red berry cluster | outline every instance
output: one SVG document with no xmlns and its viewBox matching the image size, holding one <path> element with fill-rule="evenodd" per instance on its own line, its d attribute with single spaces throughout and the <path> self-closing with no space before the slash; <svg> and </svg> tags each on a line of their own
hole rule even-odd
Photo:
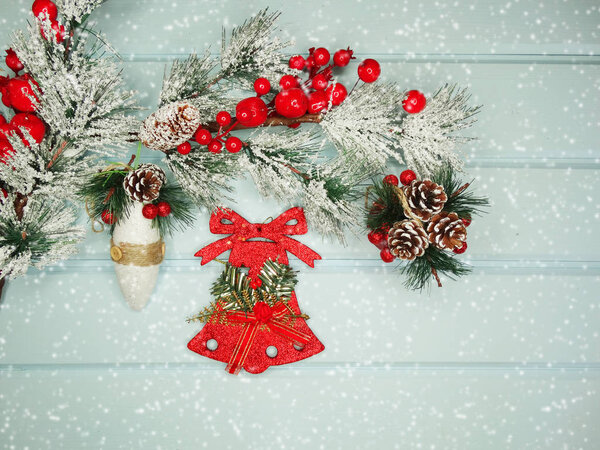
<svg viewBox="0 0 600 450">
<path fill-rule="evenodd" d="M 143 206 L 142 212 L 143 216 L 147 219 L 151 220 L 157 217 L 157 216 L 162 217 L 166 217 L 171 214 L 171 207 L 169 203 L 163 201 L 156 204 L 149 203 Z"/>
<path fill-rule="evenodd" d="M 29 73 L 18 74 L 25 68 L 14 49 L 7 49 L 5 61 L 8 68 L 16 74 L 13 78 L 0 76 L 0 93 L 2 103 L 8 108 L 12 108 L 16 113 L 9 124 L 4 116 L 0 115 L 0 162 L 7 164 L 7 160 L 14 154 L 14 150 L 8 139 L 9 136 L 19 136 L 25 146 L 31 145 L 25 138 L 21 130 L 25 128 L 36 143 L 40 143 L 44 138 L 46 131 L 46 125 L 35 113 L 38 108 L 39 97 L 35 94 L 39 86 Z M 58 42 L 63 42 L 65 35 L 65 28 L 57 22 L 58 10 L 55 4 L 49 0 L 35 0 L 32 7 L 33 14 L 40 20 L 50 19 L 53 30 L 57 33 L 56 37 Z M 43 30 L 41 32 L 45 39 Z"/>
<path fill-rule="evenodd" d="M 228 152 L 233 153 L 239 152 L 243 146 L 243 142 L 238 138 L 234 136 L 226 137 L 240 120 L 237 121 L 232 124 L 232 119 L 230 114 L 225 111 L 220 111 L 216 116 L 216 121 L 220 127 L 219 131 L 214 138 L 212 134 L 207 128 L 199 127 L 194 136 L 195 141 L 199 144 L 207 146 L 209 151 L 213 153 L 220 153 L 224 144 Z M 184 142 L 177 147 L 177 151 L 183 155 L 191 153 L 192 147 L 190 142 Z M 229 126 L 225 131 L 223 128 Z"/>
</svg>

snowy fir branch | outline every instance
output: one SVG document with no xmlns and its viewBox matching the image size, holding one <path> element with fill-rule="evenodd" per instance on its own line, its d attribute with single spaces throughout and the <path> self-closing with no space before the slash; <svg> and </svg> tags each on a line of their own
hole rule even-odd
<svg viewBox="0 0 600 450">
<path fill-rule="evenodd" d="M 360 184 L 383 172 L 389 161 L 407 165 L 421 176 L 430 175 L 445 164 L 459 171 L 462 163 L 455 152 L 457 145 L 468 140 L 458 133 L 471 125 L 480 107 L 469 107 L 466 91 L 446 85 L 427 100 L 427 106 L 412 111 L 404 106 L 408 94 L 396 84 L 375 82 L 379 75 L 365 78 L 349 92 L 336 80 L 334 71 L 348 63 L 352 57 L 352 50 L 345 50 L 346 63 L 328 65 L 329 53 L 325 62 L 306 68 L 307 61 L 316 57 L 316 49 L 310 49 L 309 58 L 292 57 L 288 65 L 281 63 L 286 59 L 281 50 L 287 45 L 272 36 L 279 14 L 263 10 L 233 30 L 228 40 L 224 34 L 220 60 L 213 58 L 208 52 L 202 56 L 192 54 L 186 59 L 174 63 L 169 74 L 165 76 L 160 101 L 161 109 L 143 123 L 142 140 L 151 148 L 165 152 L 168 165 L 186 191 L 198 205 L 212 209 L 228 201 L 230 179 L 237 173 L 249 173 L 261 196 L 273 198 L 287 205 L 302 202 L 310 225 L 320 233 L 333 236 L 343 242 L 345 229 L 359 230 L 360 214 L 355 202 Z M 281 112 L 276 102 L 281 93 L 296 86 L 308 97 L 320 92 L 323 98 L 321 109 L 288 115 Z M 262 107 L 264 116 L 259 122 L 245 122 L 234 116 L 241 104 L 252 98 L 235 98 L 251 85 L 259 96 L 243 108 Z M 199 120 L 192 126 L 174 120 L 175 105 L 182 101 L 196 109 Z M 237 138 L 236 148 L 225 153 L 226 141 L 233 130 L 260 127 L 243 141 Z M 175 130 L 174 136 L 161 138 L 156 129 Z M 319 76 L 327 90 L 317 89 L 314 84 Z M 215 120 L 222 113 L 231 118 L 222 123 Z M 303 68 L 310 74 L 307 81 L 300 80 Z M 284 87 L 282 74 L 287 74 L 290 87 Z M 176 145 L 190 146 L 181 155 Z M 206 141 L 192 131 L 198 126 Z M 292 65 L 293 58 L 300 58 L 301 66 Z M 275 131 L 275 127 L 290 127 L 284 132 Z M 264 83 L 264 88 L 253 85 L 254 81 Z M 332 92 L 342 93 L 336 102 Z M 379 72 L 379 63 L 370 59 Z"/>
<path fill-rule="evenodd" d="M 113 50 L 101 35 L 88 27 L 88 16 L 103 0 L 58 0 L 57 4 L 59 15 L 57 20 L 43 15 L 31 19 L 27 30 L 14 32 L 12 47 L 20 65 L 14 78 L 1 77 L 5 107 L 2 115 L 12 128 L 3 144 L 0 179 L 9 196 L 1 207 L 0 264 L 1 276 L 13 278 L 25 273 L 29 265 L 40 267 L 68 257 L 76 251 L 76 243 L 82 238 L 83 230 L 75 225 L 76 215 L 70 205 L 91 174 L 99 168 L 99 155 L 113 155 L 117 149 L 128 147 L 132 135 L 139 129 L 139 121 L 130 113 L 136 109 L 132 92 L 126 91 Z M 23 95 L 14 102 L 13 84 Z"/>
<path fill-rule="evenodd" d="M 37 196 L 30 198 L 23 209 L 21 218 L 13 206 L 18 199 L 15 195 L 9 194 L 0 207 L 0 270 L 4 276 L 13 279 L 26 273 L 29 266 L 33 266 L 40 269 L 61 260 L 66 259 L 77 252 L 77 245 L 82 239 L 84 235 L 83 227 L 75 226 L 76 216 L 75 211 L 63 201 L 49 199 Z"/>
</svg>

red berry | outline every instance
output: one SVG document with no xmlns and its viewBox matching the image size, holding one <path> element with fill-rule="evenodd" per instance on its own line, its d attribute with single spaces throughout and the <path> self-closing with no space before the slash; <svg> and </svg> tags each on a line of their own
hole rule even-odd
<svg viewBox="0 0 600 450">
<path fill-rule="evenodd" d="M 241 150 L 243 145 L 241 140 L 238 138 L 234 136 L 228 138 L 225 145 L 228 152 L 232 153 L 236 153 L 240 151 Z"/>
<path fill-rule="evenodd" d="M 278 113 L 287 118 L 298 118 L 304 115 L 308 108 L 308 100 L 303 91 L 299 88 L 293 88 L 280 92 L 275 99 L 275 106 Z"/>
<path fill-rule="evenodd" d="M 102 220 L 105 224 L 112 225 L 116 222 L 115 215 L 108 210 L 104 210 L 101 215 Z"/>
<path fill-rule="evenodd" d="M 228 112 L 224 111 L 220 111 L 216 116 L 216 120 L 219 125 L 224 126 L 228 125 L 231 121 L 231 116 Z"/>
<path fill-rule="evenodd" d="M 308 101 L 308 112 L 311 114 L 316 114 L 324 110 L 328 107 L 328 98 L 327 94 L 323 91 L 317 91 L 310 94 Z"/>
<path fill-rule="evenodd" d="M 353 59 L 353 51 L 348 48 L 347 50 L 341 49 L 337 51 L 334 55 L 333 59 L 336 66 L 343 67 L 349 64 L 350 60 Z"/>
<path fill-rule="evenodd" d="M 309 56 L 305 61 L 305 68 L 308 70 L 310 70 L 315 67 L 315 60 L 313 56 Z"/>
<path fill-rule="evenodd" d="M 252 279 L 250 282 L 250 287 L 255 290 L 261 287 L 262 285 L 262 280 L 259 278 L 255 278 L 257 279 Z"/>
<path fill-rule="evenodd" d="M 48 0 L 35 0 L 32 6 L 32 10 L 34 14 L 34 16 L 41 19 L 48 18 L 52 21 L 56 20 L 58 14 L 58 10 L 56 6 L 52 1 Z"/>
<path fill-rule="evenodd" d="M 312 80 L 312 87 L 317 90 L 323 90 L 327 88 L 328 84 L 328 77 L 321 73 L 316 75 L 315 75 Z"/>
<path fill-rule="evenodd" d="M 368 238 L 371 243 L 380 249 L 386 248 L 388 246 L 387 239 L 387 232 L 382 229 L 372 230 L 368 235 Z"/>
<path fill-rule="evenodd" d="M 344 85 L 340 83 L 336 83 L 329 86 L 326 91 L 327 97 L 329 99 L 331 99 L 332 105 L 336 106 L 342 103 L 346 99 L 347 95 L 347 91 Z"/>
<path fill-rule="evenodd" d="M 219 140 L 215 139 L 213 139 L 208 145 L 208 150 L 213 153 L 220 153 L 222 148 L 222 144 Z"/>
<path fill-rule="evenodd" d="M 361 80 L 367 83 L 371 83 L 375 81 L 379 78 L 381 71 L 380 65 L 376 60 L 372 59 L 366 59 L 359 65 L 358 70 L 358 75 Z"/>
<path fill-rule="evenodd" d="M 410 114 L 415 114 L 421 112 L 425 108 L 426 104 L 426 98 L 420 91 L 416 90 L 411 90 L 406 94 L 406 98 L 403 100 L 402 104 L 405 111 Z"/>
<path fill-rule="evenodd" d="M 188 142 L 184 142 L 177 147 L 177 152 L 183 155 L 186 155 L 190 153 L 191 149 L 191 144 Z"/>
<path fill-rule="evenodd" d="M 257 94 L 257 95 L 261 96 L 266 94 L 270 92 L 271 86 L 269 81 L 265 78 L 258 78 L 254 83 L 254 89 Z"/>
<path fill-rule="evenodd" d="M 58 22 L 54 20 L 51 24 L 51 29 L 55 32 L 55 36 L 57 43 L 62 43 L 64 40 L 66 36 L 66 31 L 64 26 Z M 42 28 L 40 29 L 42 37 L 46 40 L 47 40 L 44 29 Z"/>
<path fill-rule="evenodd" d="M 4 199 L 8 197 L 8 192 L 3 188 L 1 188 L 1 189 Z"/>
<path fill-rule="evenodd" d="M 330 54 L 328 50 L 322 47 L 316 49 L 313 54 L 314 60 L 316 66 L 322 66 L 327 65 L 330 59 Z"/>
<path fill-rule="evenodd" d="M 158 209 L 157 205 L 151 204 L 147 204 L 143 206 L 142 212 L 143 216 L 147 219 L 151 220 L 155 218 L 158 214 Z"/>
<path fill-rule="evenodd" d="M 390 175 L 385 176 L 383 180 L 383 183 L 390 184 L 396 186 L 398 186 L 399 182 L 398 177 L 392 174 L 388 174 Z"/>
<path fill-rule="evenodd" d="M 212 138 L 212 134 L 207 130 L 202 128 L 200 128 L 196 131 L 195 136 L 195 141 L 202 145 L 207 145 L 211 142 Z"/>
<path fill-rule="evenodd" d="M 462 254 L 466 252 L 467 248 L 467 242 L 465 241 L 461 247 L 457 247 L 453 249 L 453 252 L 456 254 Z"/>
<path fill-rule="evenodd" d="M 2 102 L 7 108 L 11 108 L 9 92 L 8 86 L 10 79 L 7 77 L 0 76 L 0 93 L 2 97 Z"/>
<path fill-rule="evenodd" d="M 461 220 L 465 226 L 466 227 L 468 227 L 472 222 L 471 218 L 469 217 L 464 217 L 466 218 L 461 218 Z"/>
<path fill-rule="evenodd" d="M 164 202 L 159 202 L 157 206 L 158 215 L 161 217 L 165 217 L 171 214 L 171 207 L 169 203 L 162 201 Z"/>
<path fill-rule="evenodd" d="M 3 125 L 7 123 L 7 122 L 4 116 L 0 114 L 0 125 Z"/>
<path fill-rule="evenodd" d="M 285 90 L 297 87 L 298 86 L 298 82 L 297 78 L 291 75 L 284 75 L 280 80 L 279 84 L 282 90 Z"/>
<path fill-rule="evenodd" d="M 20 113 L 15 115 L 11 121 L 11 125 L 15 127 L 18 131 L 21 127 L 27 129 L 29 133 L 36 143 L 41 143 L 44 138 L 46 130 L 45 124 L 40 118 L 33 114 L 25 113 Z"/>
<path fill-rule="evenodd" d="M 268 109 L 264 101 L 257 97 L 250 97 L 239 102 L 236 107 L 236 119 L 243 125 L 247 127 L 256 127 L 263 124 L 266 121 L 268 113 Z"/>
<path fill-rule="evenodd" d="M 305 60 L 302 56 L 298 55 L 294 56 L 292 56 L 289 60 L 289 67 L 293 69 L 301 70 L 304 68 L 305 64 Z"/>
<path fill-rule="evenodd" d="M 8 140 L 2 137 L 0 137 L 0 162 L 1 162 L 7 165 L 6 160 L 10 159 L 14 154 L 15 152 L 12 146 Z"/>
<path fill-rule="evenodd" d="M 8 136 L 18 135 L 18 131 L 12 124 L 8 123 L 1 125 L 0 126 L 0 138 L 2 138 L 8 140 Z"/>
<path fill-rule="evenodd" d="M 8 84 L 8 90 L 9 100 L 13 108 L 25 112 L 35 112 L 38 108 L 38 102 L 39 100 L 35 94 L 28 77 L 20 77 L 11 79 Z M 36 84 L 33 80 L 32 84 Z"/>
<path fill-rule="evenodd" d="M 394 261 L 395 257 L 394 256 L 389 249 L 388 247 L 381 249 L 380 254 L 381 259 L 386 263 L 390 263 Z"/>
<path fill-rule="evenodd" d="M 7 55 L 5 59 L 6 65 L 17 74 L 20 71 L 24 69 L 24 66 L 12 48 L 7 50 L 6 51 Z"/>
<path fill-rule="evenodd" d="M 415 173 L 411 170 L 404 170 L 400 175 L 400 181 L 403 185 L 407 186 L 408 185 L 417 178 Z"/>
</svg>

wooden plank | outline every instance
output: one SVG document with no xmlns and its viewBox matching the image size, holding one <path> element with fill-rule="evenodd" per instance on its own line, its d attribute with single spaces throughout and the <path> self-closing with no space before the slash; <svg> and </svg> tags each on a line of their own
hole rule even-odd
<svg viewBox="0 0 600 450">
<path fill-rule="evenodd" d="M 413 53 L 446 54 L 450 53 L 505 54 L 600 54 L 600 44 L 597 27 L 600 17 L 597 3 L 593 0 L 500 3 L 490 0 L 475 2 L 442 2 L 427 0 L 417 2 L 388 0 L 368 3 L 358 0 L 331 1 L 307 0 L 302 3 L 302 20 L 298 18 L 297 4 L 292 2 L 274 3 L 268 0 L 245 2 L 230 0 L 208 1 L 182 0 L 170 3 L 159 0 L 120 0 L 109 2 L 97 12 L 98 28 L 104 32 L 120 52 L 157 54 L 172 53 L 186 53 L 194 49 L 202 50 L 209 45 L 219 49 L 222 25 L 228 28 L 242 22 L 260 9 L 267 7 L 283 11 L 280 26 L 283 30 L 281 37 L 297 41 L 296 51 L 317 45 L 333 48 L 350 46 L 365 54 Z M 0 9 L 1 22 L 0 42 L 6 42 L 11 29 L 28 18 L 26 14 L 31 4 L 31 0 L 20 0 L 4 4 Z"/>
<path fill-rule="evenodd" d="M 468 229 L 469 233 L 467 258 L 491 260 L 521 259 L 534 260 L 596 260 L 600 252 L 600 240 L 593 238 L 599 222 L 598 205 L 594 203 L 594 194 L 600 187 L 600 181 L 595 170 L 493 169 L 474 169 L 465 175 L 465 179 L 475 178 L 474 187 L 478 194 L 488 196 L 493 203 L 490 213 L 476 218 Z M 367 241 L 365 233 L 358 236 L 348 235 L 348 246 L 344 247 L 336 241 L 325 240 L 312 230 L 307 236 L 299 237 L 301 241 L 317 251 L 327 260 L 344 259 L 379 259 L 378 250 Z M 225 203 L 252 222 L 261 222 L 286 210 L 288 205 L 278 205 L 275 201 L 261 199 L 250 181 L 234 183 L 236 202 Z M 198 214 L 193 228 L 167 239 L 167 258 L 178 260 L 194 259 L 193 255 L 198 249 L 219 238 L 208 231 L 209 214 L 205 212 Z M 108 235 L 89 233 L 76 259 L 102 259 L 107 257 L 109 249 Z M 573 234 L 567 239 L 559 238 L 566 233 Z M 81 222 L 85 224 L 86 216 L 82 215 Z"/>
<path fill-rule="evenodd" d="M 158 371 L 68 370 L 0 373 L 0 439 L 8 448 L 65 449 L 101 448 L 120 449 L 144 448 L 177 449 L 218 448 L 274 449 L 279 448 L 308 449 L 341 447 L 366 449 L 399 448 L 490 449 L 593 448 L 600 438 L 598 409 L 600 382 L 599 372 L 535 373 L 451 371 L 418 371 L 414 372 L 345 370 L 302 373 L 287 371 L 272 372 L 259 377 L 243 375 L 237 378 L 218 372 L 166 370 Z"/>
<path fill-rule="evenodd" d="M 600 320 L 600 276 L 475 274 L 459 283 L 446 280 L 443 288 L 421 293 L 407 292 L 402 285 L 402 278 L 389 271 L 365 272 L 358 270 L 336 273 L 320 272 L 318 266 L 315 270 L 302 268 L 297 293 L 301 309 L 312 317 L 307 323 L 327 348 L 322 353 L 293 367 L 312 367 L 316 364 L 450 363 L 497 362 L 516 364 L 537 362 L 589 364 L 600 361 L 600 343 L 596 325 Z M 223 364 L 199 356 L 186 349 L 187 342 L 202 328 L 202 324 L 186 324 L 185 319 L 207 305 L 210 300 L 209 288 L 220 272 L 220 265 L 215 264 L 193 272 L 188 271 L 161 273 L 154 297 L 142 313 L 130 311 L 121 296 L 113 274 L 109 272 L 93 272 L 25 277 L 9 284 L 0 311 L 0 365 L 120 363 L 183 363 L 222 370 Z"/>
</svg>

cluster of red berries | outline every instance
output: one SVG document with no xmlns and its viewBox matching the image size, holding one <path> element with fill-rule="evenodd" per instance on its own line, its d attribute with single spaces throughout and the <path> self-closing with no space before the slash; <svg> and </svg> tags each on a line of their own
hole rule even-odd
<svg viewBox="0 0 600 450">
<path fill-rule="evenodd" d="M 147 219 L 151 220 L 157 217 L 166 217 L 171 214 L 171 207 L 169 203 L 163 201 L 156 204 L 151 203 L 144 205 L 142 211 L 142 215 Z M 114 213 L 107 209 L 102 212 L 101 217 L 102 220 L 105 224 L 112 225 L 116 222 L 117 219 Z"/>
<path fill-rule="evenodd" d="M 230 114 L 225 111 L 220 111 L 216 116 L 216 121 L 220 128 L 218 132 L 214 138 L 210 131 L 200 126 L 193 137 L 198 144 L 207 146 L 209 151 L 213 153 L 220 153 L 224 144 L 227 151 L 231 153 L 237 153 L 242 149 L 243 143 L 239 138 L 232 136 L 226 137 L 240 120 L 239 119 L 232 124 L 232 119 Z M 183 155 L 189 154 L 192 148 L 190 142 L 184 142 L 177 147 L 177 151 Z M 226 130 L 222 128 L 229 126 Z"/>
<path fill-rule="evenodd" d="M 46 131 L 46 125 L 35 113 L 38 108 L 39 101 L 35 90 L 39 90 L 39 86 L 29 73 L 19 74 L 25 67 L 13 49 L 7 49 L 5 61 L 8 68 L 16 74 L 14 78 L 0 76 L 0 93 L 2 103 L 8 108 L 12 108 L 16 113 L 9 124 L 4 116 L 0 115 L 0 162 L 7 164 L 6 160 L 14 155 L 14 150 L 8 139 L 9 136 L 19 136 L 26 147 L 30 145 L 20 129 L 26 129 L 36 143 L 40 143 L 44 138 Z M 59 43 L 65 39 L 65 28 L 57 22 L 58 10 L 56 5 L 50 0 L 35 0 L 31 8 L 35 16 L 41 20 L 50 19 L 52 29 L 56 31 L 56 38 Z M 46 38 L 41 28 L 42 37 Z"/>
</svg>

